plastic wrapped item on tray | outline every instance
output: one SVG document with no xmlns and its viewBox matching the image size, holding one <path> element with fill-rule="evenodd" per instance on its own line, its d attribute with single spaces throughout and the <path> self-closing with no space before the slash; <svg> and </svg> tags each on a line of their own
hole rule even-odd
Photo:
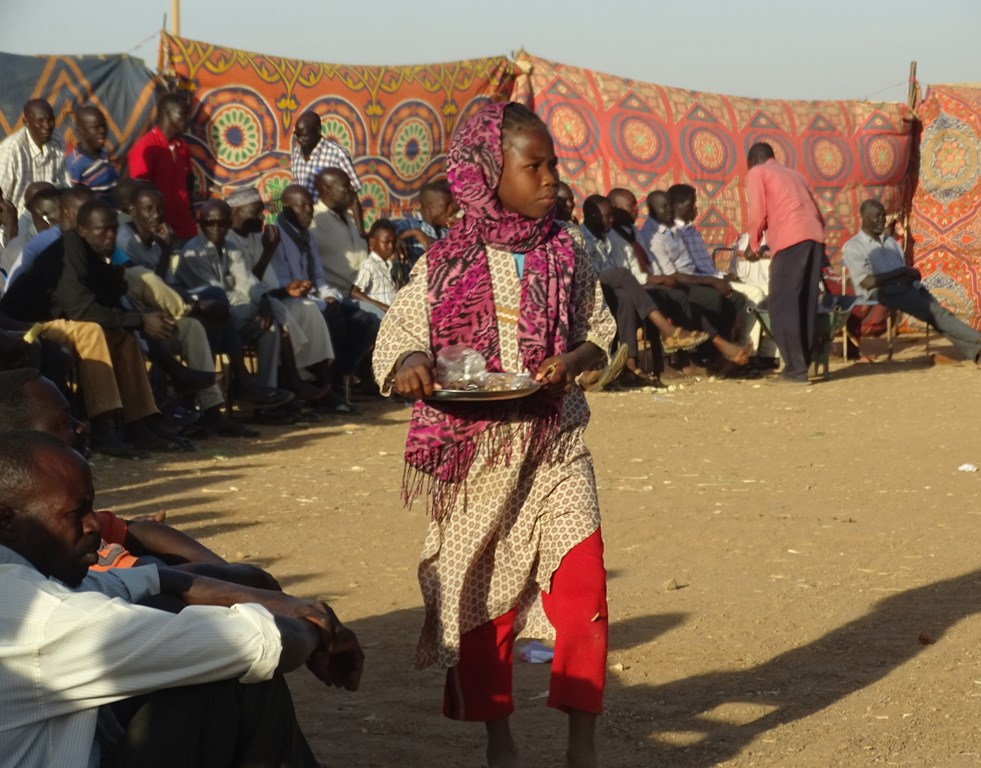
<svg viewBox="0 0 981 768">
<path fill-rule="evenodd" d="M 535 386 L 534 378 L 529 373 L 500 372 L 490 372 L 486 370 L 487 363 L 483 355 L 472 348 L 461 345 L 451 345 L 440 351 L 436 361 L 437 381 L 444 390 L 482 392 L 500 392 L 522 390 Z"/>
<path fill-rule="evenodd" d="M 471 348 L 463 345 L 449 345 L 441 350 L 436 359 L 436 377 L 440 386 L 446 389 L 469 389 L 468 384 L 475 383 L 474 389 L 479 389 L 480 378 L 486 373 L 486 360 L 482 354 Z"/>
</svg>

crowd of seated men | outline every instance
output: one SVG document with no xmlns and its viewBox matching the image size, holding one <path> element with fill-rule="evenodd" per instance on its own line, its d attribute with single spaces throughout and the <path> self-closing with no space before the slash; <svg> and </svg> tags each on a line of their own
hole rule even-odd
<svg viewBox="0 0 981 768">
<path fill-rule="evenodd" d="M 370 354 L 380 320 L 417 259 L 452 226 L 457 210 L 447 181 L 426 182 L 418 191 L 418 214 L 398 221 L 378 220 L 366 229 L 358 194 L 361 185 L 349 153 L 322 134 L 320 115 L 306 111 L 296 120 L 291 161 L 294 180 L 276 201 L 264 201 L 257 188 L 242 188 L 194 207 L 190 152 L 182 137 L 188 126 L 188 103 L 181 94 L 165 94 L 158 102 L 154 127 L 133 144 L 120 177 L 106 150 L 107 121 L 98 108 L 85 104 L 73 114 L 74 145 L 66 152 L 55 132 L 55 117 L 48 102 L 33 99 L 24 106 L 24 126 L 0 143 L 0 321 L 4 367 L 30 361 L 61 386 L 79 415 L 90 421 L 94 451 L 133 458 L 150 451 L 188 449 L 190 438 L 257 435 L 254 424 L 288 424 L 323 413 L 352 413 L 351 385 L 360 381 L 371 391 Z M 697 365 L 729 375 L 753 375 L 776 363 L 751 310 L 767 300 L 768 251 L 752 264 L 735 256 L 716 262 L 695 224 L 698 212 L 696 188 L 682 183 L 645 194 L 647 216 L 638 222 L 638 197 L 623 187 L 585 197 L 579 224 L 572 189 L 560 183 L 556 217 L 582 243 L 598 273 L 624 348 L 624 367 L 617 380 L 621 386 L 658 386 L 666 358 L 686 372 Z M 857 293 L 875 292 L 868 257 L 851 271 Z M 950 328 L 954 325 L 932 308 L 915 306 L 914 311 Z M 894 303 L 895 290 L 888 286 L 878 293 Z M 950 332 L 972 345 L 960 326 Z"/>
<path fill-rule="evenodd" d="M 239 188 L 225 198 L 192 205 L 193 178 L 187 144 L 188 104 L 182 95 L 166 94 L 157 103 L 155 124 L 122 159 L 122 177 L 106 152 L 107 121 L 100 109 L 86 104 L 72 114 L 73 145 L 66 150 L 57 134 L 54 112 L 46 101 L 34 99 L 24 105 L 24 125 L 0 145 L 0 367 L 33 364 L 60 387 L 76 414 L 91 425 L 91 448 L 98 453 L 135 459 L 151 451 L 187 451 L 195 438 L 259 436 L 253 425 L 288 424 L 325 414 L 357 412 L 350 401 L 352 384 L 371 394 L 370 355 L 380 320 L 420 254 L 446 232 L 456 209 L 445 181 L 426 184 L 419 190 L 419 216 L 396 222 L 380 219 L 366 231 L 357 191 L 361 187 L 348 153 L 322 135 L 317 114 L 306 112 L 296 121 L 292 183 L 276 201 L 264 201 L 256 188 Z"/>
</svg>

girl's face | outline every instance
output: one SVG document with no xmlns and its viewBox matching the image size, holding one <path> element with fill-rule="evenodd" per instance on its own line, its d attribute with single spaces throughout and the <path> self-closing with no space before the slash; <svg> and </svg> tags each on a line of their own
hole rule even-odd
<svg viewBox="0 0 981 768">
<path fill-rule="evenodd" d="M 509 134 L 505 142 L 502 173 L 497 192 L 502 205 L 509 210 L 531 219 L 538 219 L 546 216 L 555 204 L 559 180 L 556 172 L 557 162 L 554 152 L 552 139 L 543 125 L 529 126 Z"/>
</svg>

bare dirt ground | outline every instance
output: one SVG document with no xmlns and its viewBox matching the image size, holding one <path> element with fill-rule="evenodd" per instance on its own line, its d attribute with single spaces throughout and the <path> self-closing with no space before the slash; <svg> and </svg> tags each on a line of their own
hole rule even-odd
<svg viewBox="0 0 981 768">
<path fill-rule="evenodd" d="M 834 379 L 804 387 L 761 381 L 672 380 L 675 390 L 592 394 L 593 420 L 587 435 L 595 460 L 604 520 L 611 620 L 610 672 L 600 739 L 604 766 L 981 766 L 981 474 L 957 471 L 963 463 L 981 464 L 981 372 L 971 365 L 929 367 L 920 344 L 905 342 L 896 362 L 833 367 Z M 95 461 L 99 504 L 129 516 L 167 509 L 168 521 L 195 535 L 224 556 L 262 564 L 296 595 L 327 596 L 341 617 L 357 631 L 369 655 L 362 691 L 352 694 L 325 689 L 303 670 L 290 676 L 300 719 L 320 758 L 332 767 L 482 766 L 482 728 L 441 719 L 442 673 L 413 669 L 413 650 L 422 615 L 414 567 L 426 524 L 423 510 L 400 508 L 401 451 L 410 411 L 400 404 L 375 401 L 356 419 L 322 421 L 304 430 L 266 430 L 262 440 L 208 442 L 193 456 L 142 463 Z M 526 766 L 560 766 L 564 745 L 564 717 L 544 706 L 549 667 L 517 664 L 515 732 Z"/>
</svg>

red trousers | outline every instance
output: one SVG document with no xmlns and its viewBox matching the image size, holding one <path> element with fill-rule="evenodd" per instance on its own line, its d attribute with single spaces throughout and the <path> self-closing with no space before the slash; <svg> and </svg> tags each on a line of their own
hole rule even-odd
<svg viewBox="0 0 981 768">
<path fill-rule="evenodd" d="M 602 712 L 608 641 L 608 621 L 606 595 L 606 579 L 601 532 L 597 530 L 565 555 L 553 575 L 549 592 L 541 592 L 545 614 L 556 631 L 548 705 L 563 710 L 574 709 L 598 714 Z M 453 719 L 473 721 L 490 721 L 503 718 L 513 713 L 512 684 L 515 608 L 507 613 L 464 634 L 461 641 L 458 665 L 448 669 L 444 694 L 444 715 Z"/>
</svg>

